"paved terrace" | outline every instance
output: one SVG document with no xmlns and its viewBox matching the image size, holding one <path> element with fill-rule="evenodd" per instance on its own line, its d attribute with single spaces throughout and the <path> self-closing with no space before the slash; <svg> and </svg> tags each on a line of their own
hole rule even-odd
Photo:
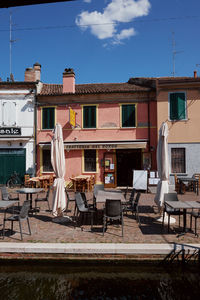
<svg viewBox="0 0 200 300">
<path fill-rule="evenodd" d="M 62 251 L 62 248 L 66 245 L 71 248 L 73 244 L 76 249 L 76 245 L 81 245 L 77 251 L 80 251 L 80 247 L 87 250 L 82 252 L 93 253 L 96 251 L 91 251 L 92 247 L 100 249 L 105 254 L 107 250 L 103 251 L 103 249 L 112 249 L 113 253 L 116 253 L 116 247 L 122 249 L 128 249 L 131 245 L 137 248 L 137 254 L 144 254 L 149 248 L 149 253 L 153 254 L 155 249 L 168 249 L 165 253 L 169 253 L 169 245 L 180 244 L 188 245 L 189 243 L 200 247 L 200 237 L 195 237 L 194 233 L 190 232 L 180 237 L 177 236 L 180 231 L 178 224 L 178 216 L 176 223 L 170 225 L 170 233 L 167 232 L 167 224 L 162 232 L 161 224 L 155 220 L 159 215 L 154 202 L 154 193 L 142 193 L 139 205 L 139 212 L 141 225 L 140 228 L 133 214 L 124 215 L 124 237 L 121 236 L 121 226 L 113 225 L 108 225 L 108 228 L 103 237 L 102 233 L 101 216 L 101 209 L 95 219 L 93 232 L 91 232 L 89 223 L 83 226 L 83 231 L 75 224 L 73 215 L 74 211 L 74 202 L 70 202 L 69 210 L 66 214 L 70 218 L 62 218 L 60 222 L 55 222 L 54 218 L 47 208 L 47 203 L 41 203 L 41 210 L 36 214 L 30 215 L 30 222 L 32 235 L 23 234 L 23 241 L 20 240 L 19 227 L 18 223 L 14 224 L 14 231 L 13 235 L 8 229 L 4 241 L 0 235 L 0 255 L 2 258 L 2 252 L 25 252 L 24 247 L 28 247 L 26 252 L 38 252 L 30 249 L 43 248 L 49 249 L 45 251 L 53 253 L 55 252 L 59 253 L 59 246 L 62 253 L 66 252 L 66 248 Z M 187 200 L 200 201 L 200 197 L 190 191 L 183 195 L 177 195 L 181 201 Z M 0 233 L 2 233 L 3 213 L 0 211 Z M 25 199 L 25 195 L 20 195 L 20 201 L 22 204 Z M 25 221 L 23 225 L 23 230 L 27 232 L 27 225 Z M 187 225 L 190 226 L 190 217 L 188 214 L 187 219 Z M 52 191 L 50 194 L 50 205 L 52 202 Z M 200 219 L 198 225 L 198 231 L 200 234 Z M 87 196 L 89 200 L 92 195 L 88 193 Z M 34 203 L 35 194 L 33 195 L 33 207 Z M 183 221 L 181 215 L 181 226 Z M 9 221 L 6 228 L 9 228 Z M 126 254 L 125 252 L 122 251 L 121 253 Z M 41 250 L 40 252 L 46 252 Z M 9 246 L 11 250 L 9 251 Z"/>
</svg>

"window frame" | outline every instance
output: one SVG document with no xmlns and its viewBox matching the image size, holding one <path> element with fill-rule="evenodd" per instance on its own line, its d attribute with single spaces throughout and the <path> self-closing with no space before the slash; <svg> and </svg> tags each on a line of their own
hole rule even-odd
<svg viewBox="0 0 200 300">
<path fill-rule="evenodd" d="M 184 147 L 171 147 L 171 170 L 172 174 L 178 173 L 179 174 L 186 174 L 186 148 Z M 173 168 L 174 158 L 172 154 L 172 152 L 174 149 L 177 150 L 185 150 L 183 151 L 184 153 L 184 157 L 182 159 L 184 164 L 183 169 L 184 170 L 178 171 L 174 169 Z"/>
<path fill-rule="evenodd" d="M 86 130 L 90 129 L 92 130 L 97 129 L 98 125 L 97 126 L 98 122 L 98 105 L 94 104 L 88 104 L 86 105 L 82 105 L 82 129 L 86 129 Z M 95 107 L 95 127 L 84 127 L 84 108 L 85 108 L 87 107 Z"/>
<path fill-rule="evenodd" d="M 184 121 L 188 120 L 187 111 L 187 93 L 184 91 L 172 91 L 168 93 L 168 120 L 172 122 L 180 121 Z M 170 103 L 170 98 L 172 94 L 184 94 L 185 96 L 185 118 L 183 118 L 171 119 L 170 108 L 171 108 Z"/>
<path fill-rule="evenodd" d="M 56 120 L 56 107 L 54 106 L 45 106 L 41 108 L 41 129 L 44 130 L 51 130 L 55 128 Z M 54 110 L 54 126 L 51 128 L 45 128 L 43 127 L 44 123 L 43 124 L 44 120 L 44 116 L 43 112 L 44 114 L 44 109 L 50 109 L 48 108 L 53 108 Z"/>
<path fill-rule="evenodd" d="M 82 153 L 83 161 L 83 173 L 97 173 L 98 171 L 98 167 L 97 163 L 98 159 L 98 150 L 96 149 L 84 149 Z M 90 169 L 90 171 L 86 170 L 85 165 L 86 167 L 85 158 L 85 151 L 95 151 L 95 171 L 91 171 Z"/>
<path fill-rule="evenodd" d="M 137 103 L 121 103 L 120 106 L 120 128 L 123 129 L 129 129 L 136 128 L 137 126 Z M 135 107 L 135 122 L 134 126 L 123 126 L 123 106 L 128 106 L 129 104 L 129 106 L 131 105 Z"/>
</svg>

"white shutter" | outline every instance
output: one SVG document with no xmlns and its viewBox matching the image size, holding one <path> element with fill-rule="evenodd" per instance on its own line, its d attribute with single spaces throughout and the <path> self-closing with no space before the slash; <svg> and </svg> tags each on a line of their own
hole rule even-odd
<svg viewBox="0 0 200 300">
<path fill-rule="evenodd" d="M 3 102 L 3 120 L 2 125 L 5 126 L 16 126 L 16 102 L 8 101 L 7 102 Z"/>
</svg>

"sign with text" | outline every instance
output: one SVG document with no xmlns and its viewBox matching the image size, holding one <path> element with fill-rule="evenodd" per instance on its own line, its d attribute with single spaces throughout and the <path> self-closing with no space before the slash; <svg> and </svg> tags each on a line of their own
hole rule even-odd
<svg viewBox="0 0 200 300">
<path fill-rule="evenodd" d="M 11 127 L 5 127 L 1 128 L 0 126 L 0 135 L 4 135 L 2 136 L 9 135 L 21 135 L 21 128 Z"/>
<path fill-rule="evenodd" d="M 75 127 L 76 125 L 76 114 L 74 110 L 70 107 L 69 110 L 69 121 L 72 127 Z"/>
</svg>

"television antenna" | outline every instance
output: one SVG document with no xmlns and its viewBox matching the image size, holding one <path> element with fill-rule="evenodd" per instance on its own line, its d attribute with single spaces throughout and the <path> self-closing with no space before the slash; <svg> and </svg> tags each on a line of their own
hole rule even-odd
<svg viewBox="0 0 200 300">
<path fill-rule="evenodd" d="M 10 51 L 10 55 L 9 59 L 10 71 L 9 69 L 10 73 L 10 80 L 13 81 L 12 66 L 12 45 L 15 41 L 16 43 L 16 40 L 13 40 L 12 37 L 12 24 L 13 26 L 12 21 L 12 12 L 10 12 L 10 31 L 9 29 L 10 37 L 9 41 Z"/>
<path fill-rule="evenodd" d="M 173 69 L 172 74 L 174 78 L 176 73 L 175 70 L 175 61 L 176 55 L 183 52 L 184 51 L 176 51 L 175 35 L 175 34 L 176 33 L 172 32 L 172 57 L 173 65 Z"/>
</svg>

